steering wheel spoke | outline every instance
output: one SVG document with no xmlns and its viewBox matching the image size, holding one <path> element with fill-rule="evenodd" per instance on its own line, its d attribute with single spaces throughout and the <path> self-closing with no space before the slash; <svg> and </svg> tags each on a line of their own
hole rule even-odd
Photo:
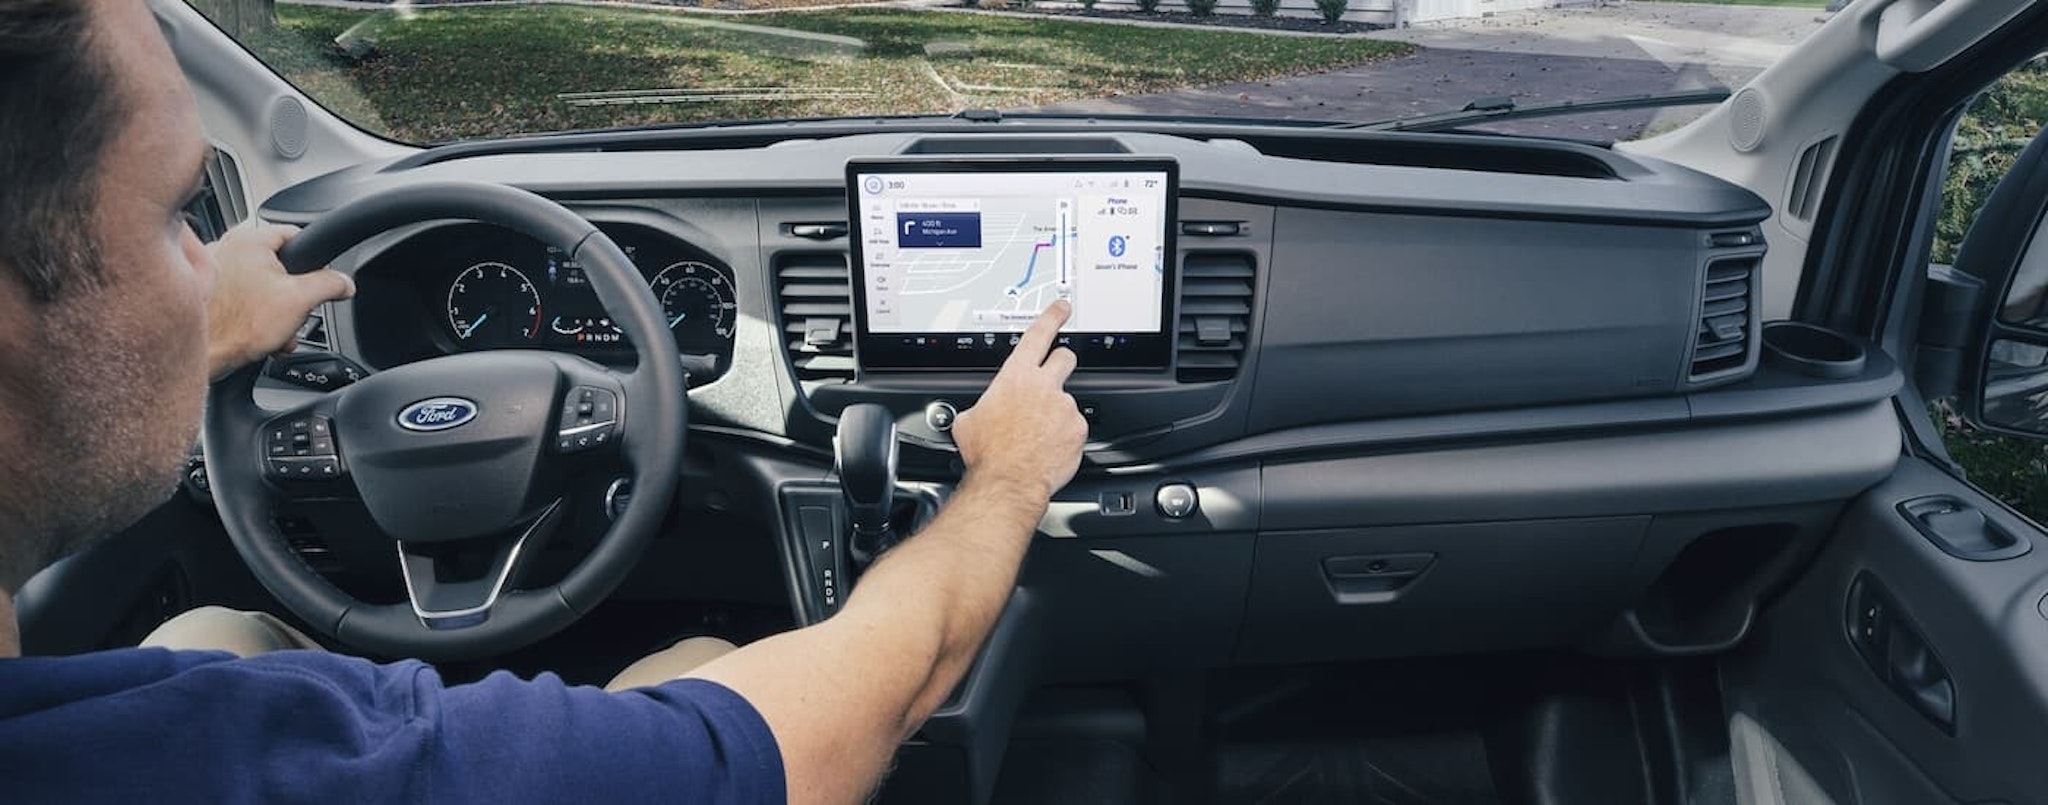
<svg viewBox="0 0 2048 805">
<path fill-rule="evenodd" d="M 522 560 L 536 550 L 561 519 L 562 501 L 558 498 L 510 539 L 484 539 L 481 544 L 429 543 L 424 545 L 396 542 L 402 576 L 412 612 L 428 630 L 439 631 L 469 628 L 488 621 L 499 600 L 517 578 Z"/>
</svg>

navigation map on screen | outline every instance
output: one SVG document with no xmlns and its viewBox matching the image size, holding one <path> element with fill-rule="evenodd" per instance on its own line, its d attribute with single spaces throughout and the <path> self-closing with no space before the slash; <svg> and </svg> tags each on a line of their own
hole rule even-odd
<svg viewBox="0 0 2048 805">
<path fill-rule="evenodd" d="M 1064 331 L 1078 333 L 1158 333 L 1162 324 L 1167 180 L 1163 172 L 1063 172 L 1055 173 L 870 173 L 858 178 L 859 218 L 868 331 L 875 333 L 998 333 L 1022 331 L 1055 298 L 1068 298 L 1075 312 Z"/>
</svg>

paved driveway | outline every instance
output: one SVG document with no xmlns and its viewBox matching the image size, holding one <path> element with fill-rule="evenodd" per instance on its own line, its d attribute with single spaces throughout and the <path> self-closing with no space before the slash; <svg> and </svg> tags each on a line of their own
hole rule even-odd
<svg viewBox="0 0 2048 805">
<path fill-rule="evenodd" d="M 1373 38 L 1410 42 L 1421 46 L 1414 55 L 1321 74 L 1053 105 L 1047 111 L 1239 116 L 1331 120 L 1374 120 L 1454 109 L 1476 98 L 1508 95 L 1521 104 L 1613 97 L 1722 85 L 1738 88 L 1816 29 L 1828 15 L 1818 10 L 1627 1 L 1620 5 L 1522 12 L 1366 34 Z M 1686 110 L 1637 110 L 1491 124 L 1487 129 L 1514 133 L 1605 140 L 1625 139 L 1674 126 L 1703 112 L 1706 106 Z"/>
</svg>

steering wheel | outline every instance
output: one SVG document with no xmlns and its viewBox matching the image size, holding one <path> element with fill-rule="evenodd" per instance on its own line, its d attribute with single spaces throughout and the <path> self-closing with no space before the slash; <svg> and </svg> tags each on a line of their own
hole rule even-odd
<svg viewBox="0 0 2048 805">
<path fill-rule="evenodd" d="M 360 198 L 326 214 L 292 238 L 279 257 L 294 274 L 314 270 L 375 235 L 406 225 L 437 220 L 479 220 L 527 234 L 581 264 L 605 309 L 623 331 L 638 357 L 631 371 L 610 369 L 580 357 L 537 350 L 480 351 L 435 358 L 382 371 L 286 411 L 263 410 L 252 397 L 261 363 L 237 370 L 209 388 L 203 444 L 214 498 L 231 541 L 258 580 L 289 609 L 320 633 L 375 655 L 445 660 L 481 658 L 533 643 L 566 627 L 607 597 L 633 568 L 663 520 L 678 481 L 687 428 L 684 372 L 660 305 L 630 259 L 597 227 L 558 204 L 523 190 L 486 183 L 439 182 L 405 185 Z M 273 521 L 281 501 L 358 497 L 381 533 L 323 534 L 328 540 L 370 540 L 387 545 L 405 580 L 407 603 L 375 604 L 361 601 L 326 580 L 289 547 Z M 624 458 L 637 490 L 590 553 L 557 584 L 519 588 L 519 572 L 564 515 L 566 480 L 579 464 L 608 452 Z"/>
</svg>

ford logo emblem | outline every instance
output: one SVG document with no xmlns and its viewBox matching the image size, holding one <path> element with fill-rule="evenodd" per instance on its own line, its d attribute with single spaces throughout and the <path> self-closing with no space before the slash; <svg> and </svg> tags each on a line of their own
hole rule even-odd
<svg viewBox="0 0 2048 805">
<path fill-rule="evenodd" d="M 473 401 L 456 397 L 438 397 L 417 402 L 402 410 L 397 417 L 398 424 L 408 430 L 426 432 L 443 431 L 461 426 L 476 418 L 479 408 Z"/>
</svg>

